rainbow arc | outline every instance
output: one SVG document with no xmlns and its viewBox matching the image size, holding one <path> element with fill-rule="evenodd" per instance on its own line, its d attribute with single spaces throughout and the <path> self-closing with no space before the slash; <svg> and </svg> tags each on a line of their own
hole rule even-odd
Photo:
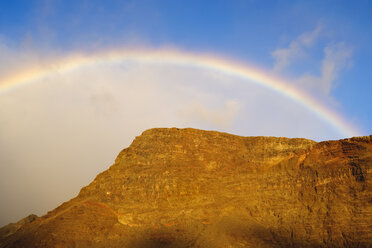
<svg viewBox="0 0 372 248">
<path fill-rule="evenodd" d="M 248 82 L 260 85 L 276 92 L 295 101 L 328 123 L 344 135 L 349 136 L 355 136 L 359 134 L 358 130 L 343 119 L 342 116 L 328 108 L 311 96 L 280 79 L 251 66 L 216 56 L 196 54 L 177 50 L 131 50 L 115 50 L 102 52 L 91 55 L 77 54 L 62 59 L 58 59 L 46 66 L 27 69 L 21 72 L 10 75 L 0 80 L 0 94 L 4 94 L 23 85 L 35 82 L 54 73 L 67 73 L 68 71 L 75 70 L 88 66 L 102 63 L 130 61 L 144 63 L 167 64 L 187 66 L 194 66 L 200 68 L 212 70 L 228 75 L 241 78 Z"/>
</svg>

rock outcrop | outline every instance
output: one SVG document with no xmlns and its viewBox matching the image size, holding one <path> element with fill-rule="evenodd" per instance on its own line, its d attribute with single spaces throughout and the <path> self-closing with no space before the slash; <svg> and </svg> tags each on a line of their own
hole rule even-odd
<svg viewBox="0 0 372 248">
<path fill-rule="evenodd" d="M 2 241 L 0 247 L 372 247 L 372 197 L 371 190 L 372 156 L 372 136 L 317 143 L 311 140 L 268 137 L 242 137 L 219 132 L 173 128 L 147 130 L 127 148 L 120 152 L 114 164 L 107 170 L 98 175 L 92 183 L 82 189 L 77 197 L 63 204 L 54 210 L 30 223 L 25 224 Z"/>
<path fill-rule="evenodd" d="M 15 223 L 10 223 L 0 228 L 0 243 L 9 236 L 10 236 L 20 229 L 20 228 L 26 224 L 30 223 L 34 221 L 38 218 L 36 215 L 32 214 L 22 219 Z"/>
</svg>

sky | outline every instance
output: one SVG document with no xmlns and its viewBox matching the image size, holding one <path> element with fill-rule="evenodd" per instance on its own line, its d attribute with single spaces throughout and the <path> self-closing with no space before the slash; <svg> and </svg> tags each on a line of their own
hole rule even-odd
<svg viewBox="0 0 372 248">
<path fill-rule="evenodd" d="M 273 136 L 302 137 L 319 141 L 372 134 L 372 69 L 372 1 L 257 1 L 253 0 L 239 1 L 144 1 L 72 1 L 50 0 L 10 1 L 0 0 L 0 226 L 16 221 L 32 213 L 42 215 L 78 194 L 80 188 L 90 183 L 98 173 L 106 169 L 112 164 L 120 150 L 130 145 L 131 141 L 144 130 L 155 127 L 189 127 L 227 132 L 244 136 Z M 304 103 L 303 97 L 293 98 L 288 90 L 274 90 L 277 82 L 316 102 L 318 107 Z M 236 72 L 236 68 L 253 71 L 271 79 L 259 82 Z M 121 55 L 115 60 L 109 60 L 109 53 Z M 127 60 L 124 54 L 132 52 L 134 57 Z M 64 61 L 75 61 L 69 68 Z M 331 115 L 338 119 L 331 124 Z"/>
</svg>

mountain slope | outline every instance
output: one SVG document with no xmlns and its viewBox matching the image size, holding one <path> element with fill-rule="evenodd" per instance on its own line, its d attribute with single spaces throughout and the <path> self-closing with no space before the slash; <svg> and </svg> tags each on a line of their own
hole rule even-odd
<svg viewBox="0 0 372 248">
<path fill-rule="evenodd" d="M 371 175 L 372 171 L 372 136 L 317 143 L 311 140 L 268 137 L 242 137 L 219 132 L 174 128 L 170 129 L 150 129 L 135 139 L 130 146 L 119 153 L 114 165 L 97 176 L 93 182 L 82 189 L 77 197 L 63 204 L 54 210 L 30 223 L 23 225 L 18 231 L 4 239 L 0 247 L 291 247 L 370 247 L 372 243 Z"/>
</svg>

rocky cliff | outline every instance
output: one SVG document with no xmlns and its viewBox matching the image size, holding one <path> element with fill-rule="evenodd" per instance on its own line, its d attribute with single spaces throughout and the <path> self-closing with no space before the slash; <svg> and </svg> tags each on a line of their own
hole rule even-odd
<svg viewBox="0 0 372 248">
<path fill-rule="evenodd" d="M 242 137 L 218 132 L 173 128 L 147 130 L 127 148 L 120 152 L 114 164 L 107 170 L 98 175 L 92 183 L 82 189 L 77 197 L 63 204 L 54 210 L 30 223 L 26 223 L 13 233 L 3 239 L 0 247 L 372 247 L 372 197 L 371 190 L 372 156 L 372 136 L 317 143 L 311 140 L 268 137 Z"/>
</svg>

